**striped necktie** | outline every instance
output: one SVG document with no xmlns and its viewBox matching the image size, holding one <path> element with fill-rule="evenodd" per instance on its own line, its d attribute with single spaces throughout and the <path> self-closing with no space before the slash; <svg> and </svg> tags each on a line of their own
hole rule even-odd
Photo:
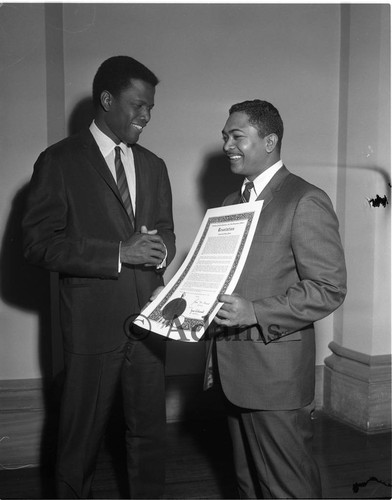
<svg viewBox="0 0 392 500">
<path fill-rule="evenodd" d="M 115 167 L 117 180 L 117 184 L 122 200 L 132 224 L 135 228 L 135 219 L 129 190 L 124 168 L 121 158 L 121 149 L 118 145 L 115 148 Z"/>
<path fill-rule="evenodd" d="M 250 197 L 250 193 L 254 186 L 253 182 L 248 182 L 245 184 L 245 188 L 241 196 L 241 203 L 244 203 L 249 202 Z"/>
</svg>

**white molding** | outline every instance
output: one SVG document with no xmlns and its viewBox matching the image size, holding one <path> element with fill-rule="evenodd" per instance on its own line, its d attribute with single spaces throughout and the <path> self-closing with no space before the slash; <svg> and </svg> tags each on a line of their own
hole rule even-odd
<svg viewBox="0 0 392 500">
<path fill-rule="evenodd" d="M 391 355 L 384 355 L 372 356 L 343 347 L 334 342 L 330 342 L 329 347 L 333 353 L 325 359 L 324 388 L 324 411 L 368 433 L 389 431 L 391 427 Z"/>
</svg>

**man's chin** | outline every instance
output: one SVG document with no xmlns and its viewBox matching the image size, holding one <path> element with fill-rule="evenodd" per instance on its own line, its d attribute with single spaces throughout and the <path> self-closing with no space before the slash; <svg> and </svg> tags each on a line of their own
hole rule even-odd
<svg viewBox="0 0 392 500">
<path fill-rule="evenodd" d="M 126 137 L 124 142 L 129 146 L 133 145 L 137 143 L 139 139 L 139 135 L 133 134 L 133 135 Z"/>
<path fill-rule="evenodd" d="M 231 163 L 230 168 L 232 173 L 238 175 L 245 175 L 241 166 L 232 164 Z"/>
</svg>

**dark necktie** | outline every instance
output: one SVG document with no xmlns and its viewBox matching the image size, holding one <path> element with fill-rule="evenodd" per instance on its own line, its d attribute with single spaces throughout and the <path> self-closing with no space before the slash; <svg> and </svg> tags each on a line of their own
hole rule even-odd
<svg viewBox="0 0 392 500">
<path fill-rule="evenodd" d="M 132 203 L 129 190 L 124 168 L 121 158 L 121 149 L 118 145 L 115 148 L 115 165 L 117 181 L 117 185 L 124 205 L 134 228 L 135 225 L 135 221 Z"/>
<path fill-rule="evenodd" d="M 245 184 L 245 188 L 244 191 L 241 196 L 241 203 L 244 203 L 249 202 L 250 197 L 250 193 L 254 186 L 253 182 L 248 182 Z"/>
</svg>

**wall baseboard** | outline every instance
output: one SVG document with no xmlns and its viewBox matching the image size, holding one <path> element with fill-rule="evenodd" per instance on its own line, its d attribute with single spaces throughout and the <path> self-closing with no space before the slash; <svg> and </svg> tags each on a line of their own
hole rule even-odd
<svg viewBox="0 0 392 500">
<path fill-rule="evenodd" d="M 60 388 L 46 388 L 42 379 L 28 379 L 26 380 L 10 380 L 0 381 L 0 470 L 30 467 L 36 467 L 42 463 L 41 450 L 47 455 L 49 450 L 52 457 L 56 439 L 56 402 L 51 401 L 50 409 L 46 401 L 45 395 L 48 390 L 52 399 L 58 396 Z M 166 380 L 166 407 L 168 423 L 191 420 L 222 418 L 224 414 L 223 403 L 218 393 L 212 389 L 203 392 L 203 374 L 198 374 L 168 376 Z M 323 366 L 316 366 L 316 408 L 321 408 L 323 399 L 322 393 L 323 387 Z"/>
<path fill-rule="evenodd" d="M 333 354 L 325 359 L 324 388 L 324 409 L 328 414 L 348 423 L 359 429 L 368 433 L 385 432 L 391 430 L 391 355 L 370 356 L 340 346 L 334 342 L 328 344 Z"/>
<path fill-rule="evenodd" d="M 25 380 L 16 380 L 0 381 L 0 470 L 7 469 L 14 469 L 37 466 L 40 462 L 41 439 L 45 418 L 45 408 L 43 396 L 43 384 L 41 379 L 29 379 Z"/>
</svg>

